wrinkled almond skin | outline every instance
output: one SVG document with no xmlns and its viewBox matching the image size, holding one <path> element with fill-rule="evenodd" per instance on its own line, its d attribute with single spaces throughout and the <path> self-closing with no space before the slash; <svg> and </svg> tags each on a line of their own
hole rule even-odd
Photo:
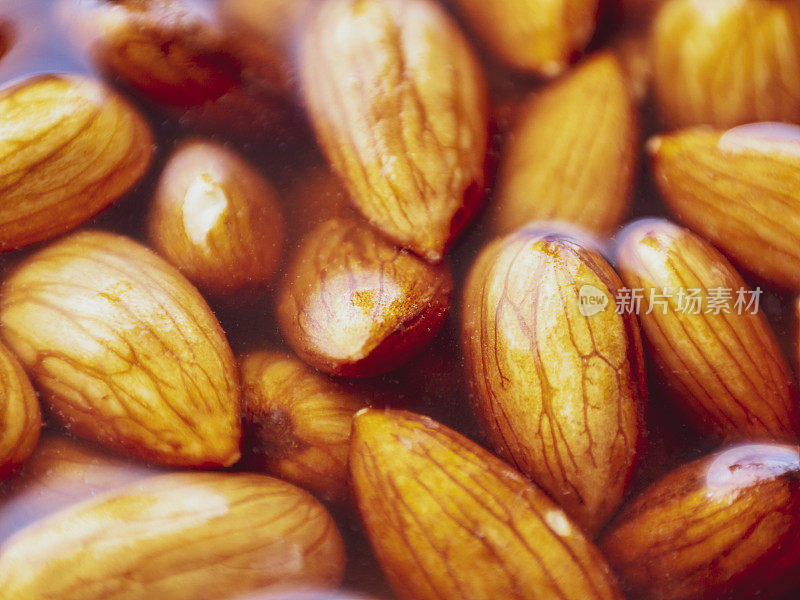
<svg viewBox="0 0 800 600">
<path fill-rule="evenodd" d="M 662 120 L 668 128 L 707 124 L 725 128 L 756 121 L 800 122 L 800 80 L 797 76 L 796 66 L 800 60 L 800 5 L 794 0 L 748 0 L 730 1 L 668 0 L 658 13 L 653 24 L 652 44 L 655 94 Z"/>
<path fill-rule="evenodd" d="M 386 576 L 401 600 L 514 598 L 525 599 L 556 597 L 568 600 L 607 598 L 622 599 L 613 575 L 597 549 L 559 507 L 526 478 L 470 440 L 428 418 L 406 412 L 365 409 L 355 417 L 350 460 L 351 477 L 358 506 L 367 533 Z"/>
<path fill-rule="evenodd" d="M 452 0 L 478 35 L 496 56 L 514 68 L 532 74 L 547 77 L 556 76 L 567 70 L 574 57 L 583 50 L 593 35 L 597 23 L 599 0 L 505 0 L 501 2 L 488 2 L 484 0 Z"/>
<path fill-rule="evenodd" d="M 506 149 L 498 182 L 498 192 L 492 202 L 488 219 L 494 234 L 507 234 L 533 220 L 556 220 L 574 224 L 600 235 L 608 235 L 614 231 L 628 210 L 639 149 L 639 131 L 637 109 L 631 97 L 623 67 L 612 52 L 603 52 L 589 58 L 563 79 L 536 93 L 523 108 Z"/>
<path fill-rule="evenodd" d="M 0 541 L 4 541 L 12 534 L 38 520 L 77 502 L 143 478 L 156 472 L 151 468 L 112 456 L 61 435 L 44 433 L 30 457 L 19 471 L 0 488 Z"/>
<path fill-rule="evenodd" d="M 796 441 L 798 436 L 796 397 L 791 374 L 763 312 L 752 314 L 754 306 L 748 308 L 749 297 L 737 308 L 737 289 L 749 290 L 740 276 L 724 257 L 708 243 L 689 231 L 664 220 L 643 220 L 628 226 L 617 239 L 617 269 L 627 288 L 642 290 L 639 317 L 655 361 L 674 390 L 681 407 L 701 430 L 725 439 Z M 699 290 L 699 308 L 688 298 L 694 289 Z M 712 292 L 719 289 L 732 291 L 727 299 Z M 714 306 L 721 297 L 723 307 L 716 315 Z M 666 287 L 672 290 L 668 297 L 660 297 Z"/>
<path fill-rule="evenodd" d="M 656 181 L 666 202 L 674 214 L 689 227 L 717 246 L 739 265 L 780 287 L 800 291 L 800 127 L 774 123 L 757 123 L 738 127 L 727 131 L 704 128 L 693 128 L 653 138 L 648 145 Z"/>
<path fill-rule="evenodd" d="M 247 355 L 240 361 L 243 386 L 243 417 L 245 432 L 245 445 L 251 455 L 254 464 L 269 473 L 307 489 L 326 500 L 345 503 L 349 498 L 349 492 L 347 464 L 353 415 L 367 405 L 366 399 L 345 384 L 319 373 L 295 357 L 277 352 L 260 351 Z"/>
<path fill-rule="evenodd" d="M 238 370 L 223 331 L 200 294 L 180 273 L 148 249 L 121 235 L 87 230 L 68 237 L 31 256 L 7 278 L 0 290 L 0 333 L 30 375 L 51 411 L 72 431 L 122 453 L 163 464 L 179 466 L 229 466 L 238 460 L 240 439 Z"/>
<path fill-rule="evenodd" d="M 53 237 L 73 229 L 111 204 L 132 187 L 146 171 L 153 153 L 153 139 L 149 127 L 137 110 L 121 97 L 102 84 L 89 78 L 71 75 L 37 75 L 6 88 L 0 93 L 0 251 L 8 251 Z"/>
<path fill-rule="evenodd" d="M 0 482 L 14 471 L 31 455 L 38 441 L 42 423 L 41 413 L 37 396 L 24 370 L 15 357 L 6 346 L 0 344 Z"/>
<path fill-rule="evenodd" d="M 545 490 L 589 533 L 595 534 L 617 508 L 630 481 L 640 445 L 646 396 L 642 343 L 635 316 L 616 313 L 614 300 L 621 283 L 614 271 L 596 251 L 563 234 L 527 228 L 492 243 L 481 254 L 472 269 L 464 290 L 462 335 L 476 415 L 495 449 Z M 588 289 L 607 298 L 607 306 L 594 314 L 581 308 L 582 293 Z"/>
<path fill-rule="evenodd" d="M 237 155 L 221 146 L 206 141 L 194 141 L 183 144 L 171 157 L 160 178 L 151 209 L 149 224 L 150 238 L 158 252 L 201 289 L 216 297 L 239 297 L 243 294 L 268 287 L 280 264 L 285 235 L 285 226 L 275 190 L 260 174 Z"/>
<path fill-rule="evenodd" d="M 250 595 L 240 598 L 236 600 L 371 600 L 371 597 L 346 593 L 330 592 L 298 591 L 292 590 L 290 591 L 269 593 Z"/>
<path fill-rule="evenodd" d="M 153 477 L 71 507 L 16 534 L 2 546 L 0 562 L 0 585 L 7 598 L 78 600 L 148 600 L 153 598 L 222 600 L 251 591 L 286 586 L 315 586 L 335 588 L 341 580 L 345 561 L 342 539 L 329 513 L 308 493 L 280 480 L 255 474 L 179 473 Z"/>
<path fill-rule="evenodd" d="M 729 448 L 679 468 L 651 486 L 618 515 L 600 542 L 600 547 L 632 597 L 648 600 L 701 600 L 707 598 L 771 598 L 783 588 L 796 582 L 796 573 L 800 563 L 800 459 L 796 446 L 754 444 Z"/>
<path fill-rule="evenodd" d="M 289 266 L 278 296 L 277 314 L 282 333 L 295 352 L 307 363 L 329 374 L 352 377 L 369 377 L 390 371 L 412 357 L 432 338 L 441 326 L 448 311 L 453 284 L 449 269 L 443 265 L 432 265 L 386 241 L 366 224 L 354 219 L 334 218 L 319 225 L 304 239 Z"/>
<path fill-rule="evenodd" d="M 462 33 L 443 10 L 430 0 L 325 0 L 309 17 L 301 38 L 300 77 L 307 111 L 321 147 L 340 176 L 359 210 L 390 239 L 433 262 L 441 260 L 448 244 L 459 233 L 475 213 L 484 195 L 486 154 L 488 139 L 488 110 L 485 81 L 481 68 Z"/>
</svg>

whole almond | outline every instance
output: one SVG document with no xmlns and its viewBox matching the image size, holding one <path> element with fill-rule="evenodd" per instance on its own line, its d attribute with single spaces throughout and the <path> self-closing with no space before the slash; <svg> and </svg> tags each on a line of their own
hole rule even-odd
<svg viewBox="0 0 800 600">
<path fill-rule="evenodd" d="M 797 548 L 800 525 L 800 458 L 797 447 L 755 444 L 729 448 L 679 468 L 654 484 L 619 514 L 600 542 L 601 549 L 633 597 L 649 600 L 701 600 L 707 598 L 771 598 L 787 584 L 795 586 L 800 559 Z"/>
<path fill-rule="evenodd" d="M 23 368 L 6 346 L 0 343 L 0 418 L 0 481 L 6 478 L 30 456 L 37 444 L 42 424 L 41 414 L 38 399 Z"/>
<path fill-rule="evenodd" d="M 32 600 L 149 600 L 160 597 L 175 600 L 221 600 L 251 591 L 290 586 L 336 587 L 342 579 L 345 558 L 341 537 L 332 519 L 323 506 L 308 493 L 280 480 L 254 474 L 180 473 L 152 477 L 62 511 L 16 534 L 2 546 L 0 561 L 0 585 L 5 597 Z"/>
<path fill-rule="evenodd" d="M 663 121 L 670 128 L 707 124 L 719 127 L 730 127 L 755 121 L 800 121 L 800 83 L 796 66 L 800 61 L 800 5 L 794 0 L 748 0 L 728 1 L 668 0 L 658 13 L 653 25 L 652 44 L 656 101 Z"/>
<path fill-rule="evenodd" d="M 102 84 L 86 77 L 69 75 L 36 75 L 0 91 L 0 234 L 0 251 L 8 251 L 59 235 L 76 227 L 108 206 L 130 189 L 146 171 L 153 153 L 153 138 L 148 126 L 140 114 L 125 100 Z"/>
<path fill-rule="evenodd" d="M 245 444 L 251 454 L 253 463 L 267 472 L 310 490 L 324 499 L 343 502 L 349 499 L 349 492 L 347 464 L 353 414 L 366 406 L 366 399 L 352 387 L 319 373 L 294 357 L 283 353 L 260 351 L 245 356 L 241 361 L 243 388 L 243 417 L 245 432 Z"/>
<path fill-rule="evenodd" d="M 616 581 L 600 553 L 561 509 L 530 481 L 472 441 L 428 418 L 405 412 L 367 409 L 355 417 L 350 460 L 351 475 L 358 507 L 367 533 L 386 576 L 400 600 L 518 598 L 522 600 L 550 597 L 568 600 L 607 598 L 622 599 Z"/>
<path fill-rule="evenodd" d="M 496 194 L 488 217 L 493 234 L 506 234 L 533 220 L 556 220 L 575 224 L 600 235 L 607 235 L 614 231 L 628 210 L 639 149 L 639 131 L 637 109 L 631 97 L 621 64 L 612 52 L 603 52 L 589 58 L 564 78 L 535 93 L 524 107 L 505 151 Z"/>
<path fill-rule="evenodd" d="M 260 174 L 236 154 L 216 144 L 199 140 L 185 143 L 170 157 L 158 183 L 149 220 L 150 237 L 158 252 L 201 289 L 216 297 L 238 298 L 249 292 L 267 287 L 279 266 L 284 242 L 284 224 L 276 191 Z"/>
<path fill-rule="evenodd" d="M 441 260 L 448 244 L 459 233 L 475 213 L 484 194 L 488 122 L 486 87 L 481 68 L 462 33 L 442 9 L 430 0 L 325 0 L 310 14 L 301 38 L 300 75 L 307 110 L 321 147 L 344 182 L 357 208 L 379 229 L 392 240 L 434 262 Z"/>
<path fill-rule="evenodd" d="M 330 374 L 352 377 L 366 377 L 388 372 L 411 358 L 432 338 L 441 326 L 448 311 L 453 282 L 448 268 L 443 265 L 431 265 L 383 239 L 378 232 L 356 219 L 334 218 L 319 225 L 304 239 L 288 268 L 279 293 L 277 311 L 281 331 L 294 350 L 307 363 Z"/>
<path fill-rule="evenodd" d="M 200 294 L 180 273 L 149 250 L 122 235 L 87 230 L 68 237 L 27 258 L 0 288 L 0 333 L 27 370 L 52 411 L 71 431 L 132 456 L 175 466 L 203 466 L 232 465 L 239 457 L 240 426 L 238 374 L 234 358 L 219 324 Z"/>
<path fill-rule="evenodd" d="M 583 50 L 593 35 L 597 22 L 599 6 L 598 0 L 506 0 L 502 2 L 489 2 L 481 0 L 453 0 L 472 27 L 495 55 L 516 69 L 542 76 L 551 77 L 566 71 L 575 56 Z"/>
<path fill-rule="evenodd" d="M 741 277 L 722 255 L 709 244 L 689 231 L 663 220 L 642 220 L 626 228 L 618 238 L 617 259 L 618 270 L 629 291 L 629 301 L 638 296 L 638 311 L 629 303 L 628 307 L 638 313 L 655 361 L 674 390 L 682 408 L 700 429 L 726 439 L 743 439 L 795 441 L 798 436 L 796 397 L 791 374 L 768 323 L 758 307 L 759 296 L 747 287 Z"/>
<path fill-rule="evenodd" d="M 630 481 L 641 440 L 646 389 L 644 383 L 644 359 L 639 328 L 633 315 L 616 313 L 615 297 L 622 284 L 613 270 L 597 252 L 573 238 L 559 233 L 526 228 L 492 243 L 481 254 L 472 269 L 464 290 L 462 336 L 476 413 L 494 448 L 545 490 L 589 533 L 596 533 L 617 508 Z"/>
<path fill-rule="evenodd" d="M 743 268 L 781 287 L 800 291 L 800 127 L 774 123 L 758 123 L 738 127 L 727 131 L 704 128 L 695 128 L 653 138 L 648 144 L 656 181 L 666 202 L 677 217 L 692 229 L 713 243 Z"/>
</svg>

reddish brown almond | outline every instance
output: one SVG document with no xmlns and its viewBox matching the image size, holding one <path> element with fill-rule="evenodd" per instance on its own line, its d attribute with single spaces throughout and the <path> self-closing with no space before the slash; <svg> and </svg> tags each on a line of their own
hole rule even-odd
<svg viewBox="0 0 800 600">
<path fill-rule="evenodd" d="M 448 244 L 470 220 L 483 197 L 485 180 L 484 166 L 488 133 L 488 111 L 485 84 L 481 68 L 462 33 L 441 8 L 429 0 L 325 0 L 309 17 L 301 39 L 300 75 L 308 113 L 320 144 L 336 171 L 343 179 L 356 206 L 379 229 L 392 240 L 433 262 L 441 260 Z"/>
<path fill-rule="evenodd" d="M 796 400 L 791 374 L 768 323 L 756 304 L 757 292 L 753 293 L 726 259 L 709 244 L 689 231 L 662 220 L 644 220 L 629 226 L 618 238 L 617 268 L 630 293 L 626 305 L 630 310 L 634 293 L 640 298 L 638 314 L 655 360 L 674 389 L 681 406 L 701 430 L 729 439 L 744 439 L 794 441 L 798 435 Z"/>
<path fill-rule="evenodd" d="M 594 33 L 598 15 L 598 0 L 506 0 L 501 3 L 481 0 L 453 0 L 473 28 L 494 54 L 514 68 L 541 76 L 552 77 L 565 71 L 575 56 L 583 50 Z"/>
<path fill-rule="evenodd" d="M 150 237 L 158 251 L 190 280 L 212 296 L 238 297 L 251 291 L 267 287 L 279 266 L 284 242 L 284 224 L 276 192 L 262 176 L 234 153 L 210 142 L 194 141 L 182 145 L 171 157 L 163 171 L 155 195 L 149 223 Z"/>
<path fill-rule="evenodd" d="M 615 580 L 600 553 L 559 507 L 523 476 L 470 440 L 430 419 L 402 411 L 366 410 L 355 417 L 350 462 L 354 492 L 367 534 L 389 582 L 401 600 L 517 598 L 528 599 L 550 597 L 568 600 L 607 598 L 622 599 Z"/>
<path fill-rule="evenodd" d="M 175 466 L 198 466 L 232 465 L 239 457 L 240 426 L 238 374 L 234 358 L 218 322 L 199 293 L 180 273 L 146 248 L 123 236 L 87 230 L 68 237 L 29 257 L 4 283 L 0 292 L 0 333 L 30 374 L 55 416 L 74 432 L 132 456 Z"/>
<path fill-rule="evenodd" d="M 153 152 L 153 139 L 147 123 L 129 103 L 100 83 L 84 77 L 68 75 L 38 75 L 0 91 L 0 247 L 0 251 L 8 251 L 59 235 L 76 227 L 115 201 L 133 186 L 146 171 Z"/>
<path fill-rule="evenodd" d="M 351 387 L 315 371 L 293 356 L 275 352 L 256 352 L 245 357 L 241 362 L 243 385 L 243 417 L 245 429 L 245 443 L 254 464 L 267 472 L 310 490 L 324 499 L 343 502 L 349 498 L 347 463 L 353 414 L 367 405 L 364 397 Z"/>
<path fill-rule="evenodd" d="M 15 357 L 4 345 L 0 344 L 0 481 L 4 479 L 29 457 L 37 444 L 42 424 L 41 414 L 38 399 L 25 372 Z"/>
<path fill-rule="evenodd" d="M 289 266 L 279 294 L 277 312 L 282 332 L 291 346 L 304 361 L 327 373 L 352 377 L 367 377 L 390 371 L 410 358 L 430 340 L 441 326 L 447 313 L 453 284 L 449 271 L 445 265 L 433 266 L 389 243 L 367 225 L 354 219 L 339 218 L 326 221 L 309 233 Z"/>
<path fill-rule="evenodd" d="M 342 579 L 345 558 L 342 540 L 333 520 L 324 507 L 308 493 L 285 482 L 265 476 L 240 473 L 178 473 L 153 477 L 69 508 L 18 533 L 3 545 L 0 560 L 0 585 L 7 598 L 78 600 L 146 600 L 158 598 L 177 600 L 223 600 L 252 591 L 301 587 L 336 588 Z"/>
<path fill-rule="evenodd" d="M 741 266 L 779 286 L 800 291 L 800 127 L 774 123 L 757 123 L 738 127 L 728 131 L 708 129 L 690 129 L 654 138 L 648 144 L 656 180 L 667 203 L 675 215 L 695 231 L 713 243 Z"/>
<path fill-rule="evenodd" d="M 644 361 L 639 328 L 633 315 L 616 313 L 615 297 L 622 283 L 600 254 L 567 235 L 527 228 L 488 245 L 472 268 L 463 294 L 463 342 L 477 416 L 494 447 L 553 497 L 587 532 L 595 533 L 616 510 L 629 483 L 638 452 L 646 394 L 644 382 Z"/>
<path fill-rule="evenodd" d="M 633 597 L 649 600 L 701 600 L 707 598 L 771 598 L 785 587 L 796 585 L 800 556 L 798 533 L 800 529 L 800 460 L 797 447 L 773 445 L 747 445 L 730 448 L 683 466 L 650 487 L 617 517 L 600 543 L 601 549 Z"/>
<path fill-rule="evenodd" d="M 639 134 L 637 113 L 621 64 L 612 52 L 603 52 L 589 59 L 566 77 L 534 95 L 522 112 L 508 144 L 498 183 L 498 191 L 489 216 L 493 233 L 506 234 L 533 220 L 557 220 L 575 224 L 601 235 L 611 234 L 627 212 L 639 148 Z"/>
<path fill-rule="evenodd" d="M 701 124 L 728 127 L 756 121 L 800 122 L 800 79 L 797 75 L 797 66 L 800 61 L 800 4 L 795 0 L 749 0 L 727 1 L 669 0 L 663 6 L 654 21 L 652 39 L 656 101 L 663 121 L 670 128 Z"/>
<path fill-rule="evenodd" d="M 669 0 L 613 0 L 612 3 L 620 19 L 633 24 L 641 25 L 645 25 L 650 22 L 661 5 L 665 4 Z"/>
</svg>

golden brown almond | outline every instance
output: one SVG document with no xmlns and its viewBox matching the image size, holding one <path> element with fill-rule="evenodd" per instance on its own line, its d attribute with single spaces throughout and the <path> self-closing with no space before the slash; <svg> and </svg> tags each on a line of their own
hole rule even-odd
<svg viewBox="0 0 800 600">
<path fill-rule="evenodd" d="M 676 393 L 679 404 L 700 429 L 726 439 L 796 441 L 798 436 L 796 397 L 791 374 L 768 323 L 760 309 L 759 290 L 750 290 L 729 262 L 707 242 L 685 229 L 663 220 L 642 220 L 626 228 L 618 239 L 617 268 L 628 290 L 624 308 L 638 313 L 655 361 Z"/>
<path fill-rule="evenodd" d="M 254 464 L 269 473 L 310 490 L 325 500 L 343 502 L 349 499 L 349 492 L 347 464 L 353 415 L 367 405 L 366 399 L 353 388 L 345 383 L 330 378 L 309 367 L 297 358 L 284 353 L 260 351 L 247 355 L 241 361 L 243 389 L 243 418 L 245 433 L 245 446 Z"/>
<path fill-rule="evenodd" d="M 677 217 L 692 229 L 713 243 L 742 267 L 779 286 L 800 291 L 800 127 L 774 123 L 758 123 L 738 127 L 727 131 L 701 128 L 689 129 L 653 138 L 648 145 L 652 159 L 655 178 L 666 202 Z"/>
<path fill-rule="evenodd" d="M 68 237 L 31 256 L 7 278 L 0 290 L 0 333 L 27 370 L 53 413 L 73 432 L 135 457 L 176 466 L 232 465 L 239 457 L 240 428 L 238 370 L 222 329 L 200 294 L 180 273 L 148 249 L 121 235 L 87 230 Z"/>
<path fill-rule="evenodd" d="M 800 563 L 797 540 L 800 523 L 800 458 L 797 447 L 755 444 L 729 448 L 679 468 L 650 487 L 618 516 L 599 544 L 604 554 L 634 597 L 649 600 L 698 600 L 721 597 L 749 598 L 772 597 L 788 584 L 796 586 L 796 573 Z"/>
<path fill-rule="evenodd" d="M 599 6 L 598 0 L 506 0 L 501 3 L 481 0 L 453 0 L 474 30 L 495 55 L 516 69 L 542 76 L 551 77 L 566 71 L 572 61 L 585 47 L 593 36 L 597 22 Z"/>
<path fill-rule="evenodd" d="M 24 462 L 32 453 L 38 441 L 42 423 L 41 414 L 38 399 L 23 368 L 6 346 L 0 344 L 0 481 L 6 478 Z"/>
<path fill-rule="evenodd" d="M 616 54 L 625 73 L 626 79 L 632 98 L 641 105 L 649 98 L 653 75 L 652 58 L 650 50 L 650 39 L 649 30 L 627 29 L 619 33 L 611 40 L 610 45 Z"/>
<path fill-rule="evenodd" d="M 71 507 L 18 533 L 3 545 L 0 560 L 0 585 L 6 597 L 33 600 L 148 600 L 153 598 L 222 600 L 251 591 L 290 586 L 337 587 L 342 578 L 345 560 L 343 544 L 335 523 L 323 506 L 308 493 L 285 482 L 265 476 L 251 474 L 181 473 L 156 476 Z"/>
<path fill-rule="evenodd" d="M 476 413 L 494 448 L 545 490 L 589 533 L 595 534 L 618 507 L 630 481 L 640 445 L 646 396 L 643 352 L 639 329 L 633 314 L 617 314 L 615 298 L 622 284 L 614 271 L 598 253 L 572 237 L 557 232 L 527 228 L 489 244 L 473 266 L 464 291 L 462 336 Z"/>
<path fill-rule="evenodd" d="M 267 287 L 279 266 L 284 243 L 284 223 L 276 192 L 266 179 L 237 155 L 221 146 L 206 141 L 193 141 L 184 144 L 172 155 L 164 169 L 156 190 L 149 222 L 150 238 L 158 251 L 196 285 L 213 296 L 238 298 L 249 292 Z"/>
<path fill-rule="evenodd" d="M 237 600 L 371 600 L 371 597 L 346 593 L 339 593 L 303 590 L 299 591 L 293 590 L 289 590 L 281 592 L 269 592 L 262 594 L 249 595 L 241 598 L 237 598 Z"/>
<path fill-rule="evenodd" d="M 797 76 L 797 65 L 800 61 L 800 5 L 794 0 L 752 0 L 726 1 L 668 0 L 658 13 L 654 22 L 652 44 L 655 92 L 658 108 L 665 125 L 671 128 L 700 124 L 729 127 L 756 121 L 800 121 L 800 80 Z"/>
<path fill-rule="evenodd" d="M 66 437 L 49 433 L 42 436 L 33 453 L 16 475 L 0 486 L 0 541 L 4 541 L 12 534 L 38 520 L 75 503 L 143 478 L 156 472 L 151 468 L 114 457 Z"/>
<path fill-rule="evenodd" d="M 612 233 L 627 212 L 636 167 L 639 145 L 637 110 L 632 100 L 621 64 L 612 52 L 603 52 L 588 59 L 563 79 L 535 94 L 524 109 L 508 144 L 489 218 L 494 234 L 506 234 L 533 220 L 557 220 L 575 224 L 601 235 Z"/>
<path fill-rule="evenodd" d="M 374 225 L 395 242 L 434 262 L 441 260 L 447 246 L 474 215 L 484 194 L 486 153 L 488 137 L 488 107 L 484 77 L 479 64 L 462 33 L 443 10 L 430 0 L 326 0 L 310 15 L 301 40 L 300 76 L 307 110 L 322 149 L 343 180 L 356 206 Z"/>
<path fill-rule="evenodd" d="M 102 84 L 86 77 L 67 75 L 37 75 L 0 91 L 0 251 L 8 251 L 59 235 L 76 227 L 108 206 L 132 187 L 147 170 L 153 151 L 153 139 L 148 126 L 141 115 L 126 101 Z"/>
<path fill-rule="evenodd" d="M 291 103 L 290 77 L 280 56 L 275 56 L 271 48 L 245 30 L 232 30 L 223 26 L 201 3 L 190 0 L 61 0 L 60 15 L 62 23 L 77 46 L 86 51 L 97 68 L 157 106 L 168 110 L 180 123 L 260 141 L 265 135 L 288 133 L 297 123 Z"/>
<path fill-rule="evenodd" d="M 601 554 L 564 512 L 539 489 L 513 469 L 470 440 L 428 418 L 401 411 L 364 410 L 355 417 L 350 460 L 350 468 L 356 500 L 367 533 L 386 576 L 401 600 L 514 598 L 527 599 L 550 597 L 568 600 L 607 598 L 622 599 L 616 581 Z"/>
<path fill-rule="evenodd" d="M 289 344 L 305 362 L 330 374 L 354 377 L 367 377 L 390 371 L 416 354 L 435 334 L 441 326 L 448 311 L 453 282 L 446 265 L 431 265 L 386 241 L 366 224 L 354 219 L 338 218 L 324 222 L 307 235 L 289 266 L 279 293 L 277 311 L 280 327 Z"/>
</svg>

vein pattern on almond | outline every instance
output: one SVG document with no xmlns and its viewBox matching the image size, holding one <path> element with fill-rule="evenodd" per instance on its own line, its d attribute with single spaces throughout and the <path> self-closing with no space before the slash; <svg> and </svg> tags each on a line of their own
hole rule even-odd
<svg viewBox="0 0 800 600">
<path fill-rule="evenodd" d="M 18 468 L 32 453 L 38 442 L 42 423 L 39 401 L 26 373 L 16 358 L 5 345 L 0 344 L 0 481 L 2 481 Z"/>
</svg>

